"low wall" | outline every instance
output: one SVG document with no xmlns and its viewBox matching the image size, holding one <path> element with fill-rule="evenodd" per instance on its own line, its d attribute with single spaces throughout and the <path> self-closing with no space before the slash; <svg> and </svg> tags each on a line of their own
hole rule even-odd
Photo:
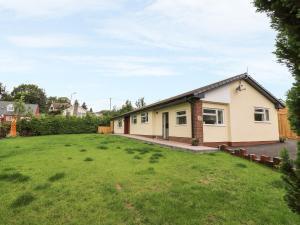
<svg viewBox="0 0 300 225">
<path fill-rule="evenodd" d="M 242 148 L 233 150 L 234 149 L 229 149 L 227 145 L 220 145 L 219 148 L 220 150 L 231 154 L 231 155 L 246 159 L 251 161 L 265 165 L 273 168 L 277 168 L 279 167 L 281 162 L 281 158 L 279 157 L 272 157 L 274 158 L 264 155 L 258 156 L 255 154 L 248 154 L 247 150 Z"/>
</svg>

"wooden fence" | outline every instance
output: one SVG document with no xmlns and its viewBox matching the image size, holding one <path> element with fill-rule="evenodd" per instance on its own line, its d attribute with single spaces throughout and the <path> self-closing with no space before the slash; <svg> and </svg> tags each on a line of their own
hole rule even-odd
<svg viewBox="0 0 300 225">
<path fill-rule="evenodd" d="M 98 129 L 98 133 L 103 134 L 108 134 L 112 133 L 113 129 L 112 130 L 112 126 L 99 126 Z"/>
<path fill-rule="evenodd" d="M 290 139 L 297 139 L 299 138 L 296 133 L 292 131 L 288 118 L 288 109 L 286 108 L 282 109 L 281 108 L 278 112 L 279 127 L 279 131 L 280 137 L 284 137 Z"/>
</svg>

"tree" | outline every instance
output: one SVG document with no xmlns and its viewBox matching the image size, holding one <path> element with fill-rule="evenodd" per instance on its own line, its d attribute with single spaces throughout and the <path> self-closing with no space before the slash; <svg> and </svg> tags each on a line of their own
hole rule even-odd
<svg viewBox="0 0 300 225">
<path fill-rule="evenodd" d="M 0 100 L 7 101 L 11 101 L 13 100 L 11 95 L 10 95 L 6 89 L 6 88 L 0 81 Z"/>
<path fill-rule="evenodd" d="M 120 114 L 126 113 L 134 110 L 133 106 L 132 105 L 131 101 L 127 100 L 126 101 L 124 105 L 122 105 L 122 108 L 117 112 Z"/>
<path fill-rule="evenodd" d="M 91 113 L 93 113 L 93 109 L 91 107 L 89 111 Z"/>
<path fill-rule="evenodd" d="M 146 106 L 146 104 L 143 96 L 142 98 L 140 98 L 137 100 L 135 104 L 138 109 L 142 108 L 142 107 Z"/>
<path fill-rule="evenodd" d="M 289 109 L 289 119 L 294 130 L 300 135 L 300 0 L 255 0 L 254 3 L 257 8 L 258 12 L 265 12 L 271 19 L 271 27 L 277 31 L 276 44 L 276 49 L 275 53 L 279 62 L 286 65 L 295 79 L 292 88 L 288 91 L 287 100 L 287 105 Z M 287 151 L 284 156 L 282 166 L 286 169 L 282 169 L 283 173 L 283 179 L 286 185 L 286 192 L 285 199 L 291 210 L 299 214 L 300 216 L 300 141 L 298 144 L 298 151 L 297 158 L 294 165 L 286 155 Z M 287 170 L 290 166 L 292 169 Z"/>
<path fill-rule="evenodd" d="M 26 107 L 24 101 L 24 96 L 21 96 L 20 99 L 15 100 L 14 103 L 14 111 L 18 118 L 19 120 L 21 116 L 26 114 Z"/>
<path fill-rule="evenodd" d="M 38 104 L 42 113 L 46 112 L 46 104 L 47 98 L 44 90 L 40 88 L 36 85 L 32 84 L 23 84 L 14 88 L 11 94 L 14 100 L 17 100 L 21 98 L 21 96 L 23 96 L 26 103 L 34 104 Z"/>
<path fill-rule="evenodd" d="M 85 102 L 84 101 L 81 107 L 86 110 L 88 109 L 88 108 Z"/>
</svg>

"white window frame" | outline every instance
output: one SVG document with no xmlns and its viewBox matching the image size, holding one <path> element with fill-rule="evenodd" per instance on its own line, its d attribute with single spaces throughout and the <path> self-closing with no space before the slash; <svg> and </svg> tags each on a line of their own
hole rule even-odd
<svg viewBox="0 0 300 225">
<path fill-rule="evenodd" d="M 9 104 L 8 106 L 7 104 L 7 111 L 10 112 L 14 112 L 14 105 L 13 104 Z"/>
<path fill-rule="evenodd" d="M 270 122 L 270 110 L 269 108 L 261 107 L 255 107 L 254 110 L 254 121 L 259 123 L 260 122 Z M 263 120 L 256 120 L 255 117 L 256 113 L 257 114 L 263 115 Z M 258 112 L 255 110 L 262 110 L 262 112 Z M 268 118 L 267 120 L 267 115 L 268 114 Z M 267 113 L 265 112 L 269 112 Z"/>
<path fill-rule="evenodd" d="M 144 124 L 148 123 L 149 121 L 149 116 L 148 112 L 145 112 L 141 113 L 141 123 Z M 142 120 L 146 119 L 145 120 L 145 121 Z"/>
<path fill-rule="evenodd" d="M 135 114 L 131 116 L 131 123 L 133 124 L 137 124 L 137 115 Z"/>
<path fill-rule="evenodd" d="M 181 126 L 187 125 L 187 110 L 178 110 L 180 111 L 176 111 L 176 125 Z M 184 117 L 186 118 L 186 122 L 181 124 L 179 122 L 179 118 L 181 118 Z M 182 112 L 186 113 L 182 115 L 179 115 L 177 114 Z"/>
<path fill-rule="evenodd" d="M 221 126 L 225 125 L 224 120 L 225 116 L 224 113 L 224 109 L 212 108 L 203 108 L 203 123 L 205 125 L 217 126 Z M 206 124 L 204 120 L 204 116 L 206 115 L 211 116 L 215 116 L 216 118 L 216 124 Z M 221 111 L 222 113 L 222 123 L 219 123 L 219 116 L 218 112 Z M 205 113 L 204 111 L 206 110 L 213 110 L 216 112 L 214 113 Z"/>
<path fill-rule="evenodd" d="M 123 120 L 122 119 L 118 119 L 118 128 L 122 128 L 123 126 Z"/>
</svg>

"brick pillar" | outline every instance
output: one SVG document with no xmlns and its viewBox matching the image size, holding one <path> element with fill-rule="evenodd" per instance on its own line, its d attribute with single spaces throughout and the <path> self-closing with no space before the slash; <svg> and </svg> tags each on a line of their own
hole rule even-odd
<svg viewBox="0 0 300 225">
<path fill-rule="evenodd" d="M 193 102 L 192 106 L 193 114 L 192 112 L 193 118 L 192 117 L 193 129 L 193 139 L 197 139 L 199 141 L 199 145 L 202 145 L 203 143 L 203 117 L 202 119 L 203 114 L 202 105 L 202 101 L 198 99 Z"/>
</svg>

